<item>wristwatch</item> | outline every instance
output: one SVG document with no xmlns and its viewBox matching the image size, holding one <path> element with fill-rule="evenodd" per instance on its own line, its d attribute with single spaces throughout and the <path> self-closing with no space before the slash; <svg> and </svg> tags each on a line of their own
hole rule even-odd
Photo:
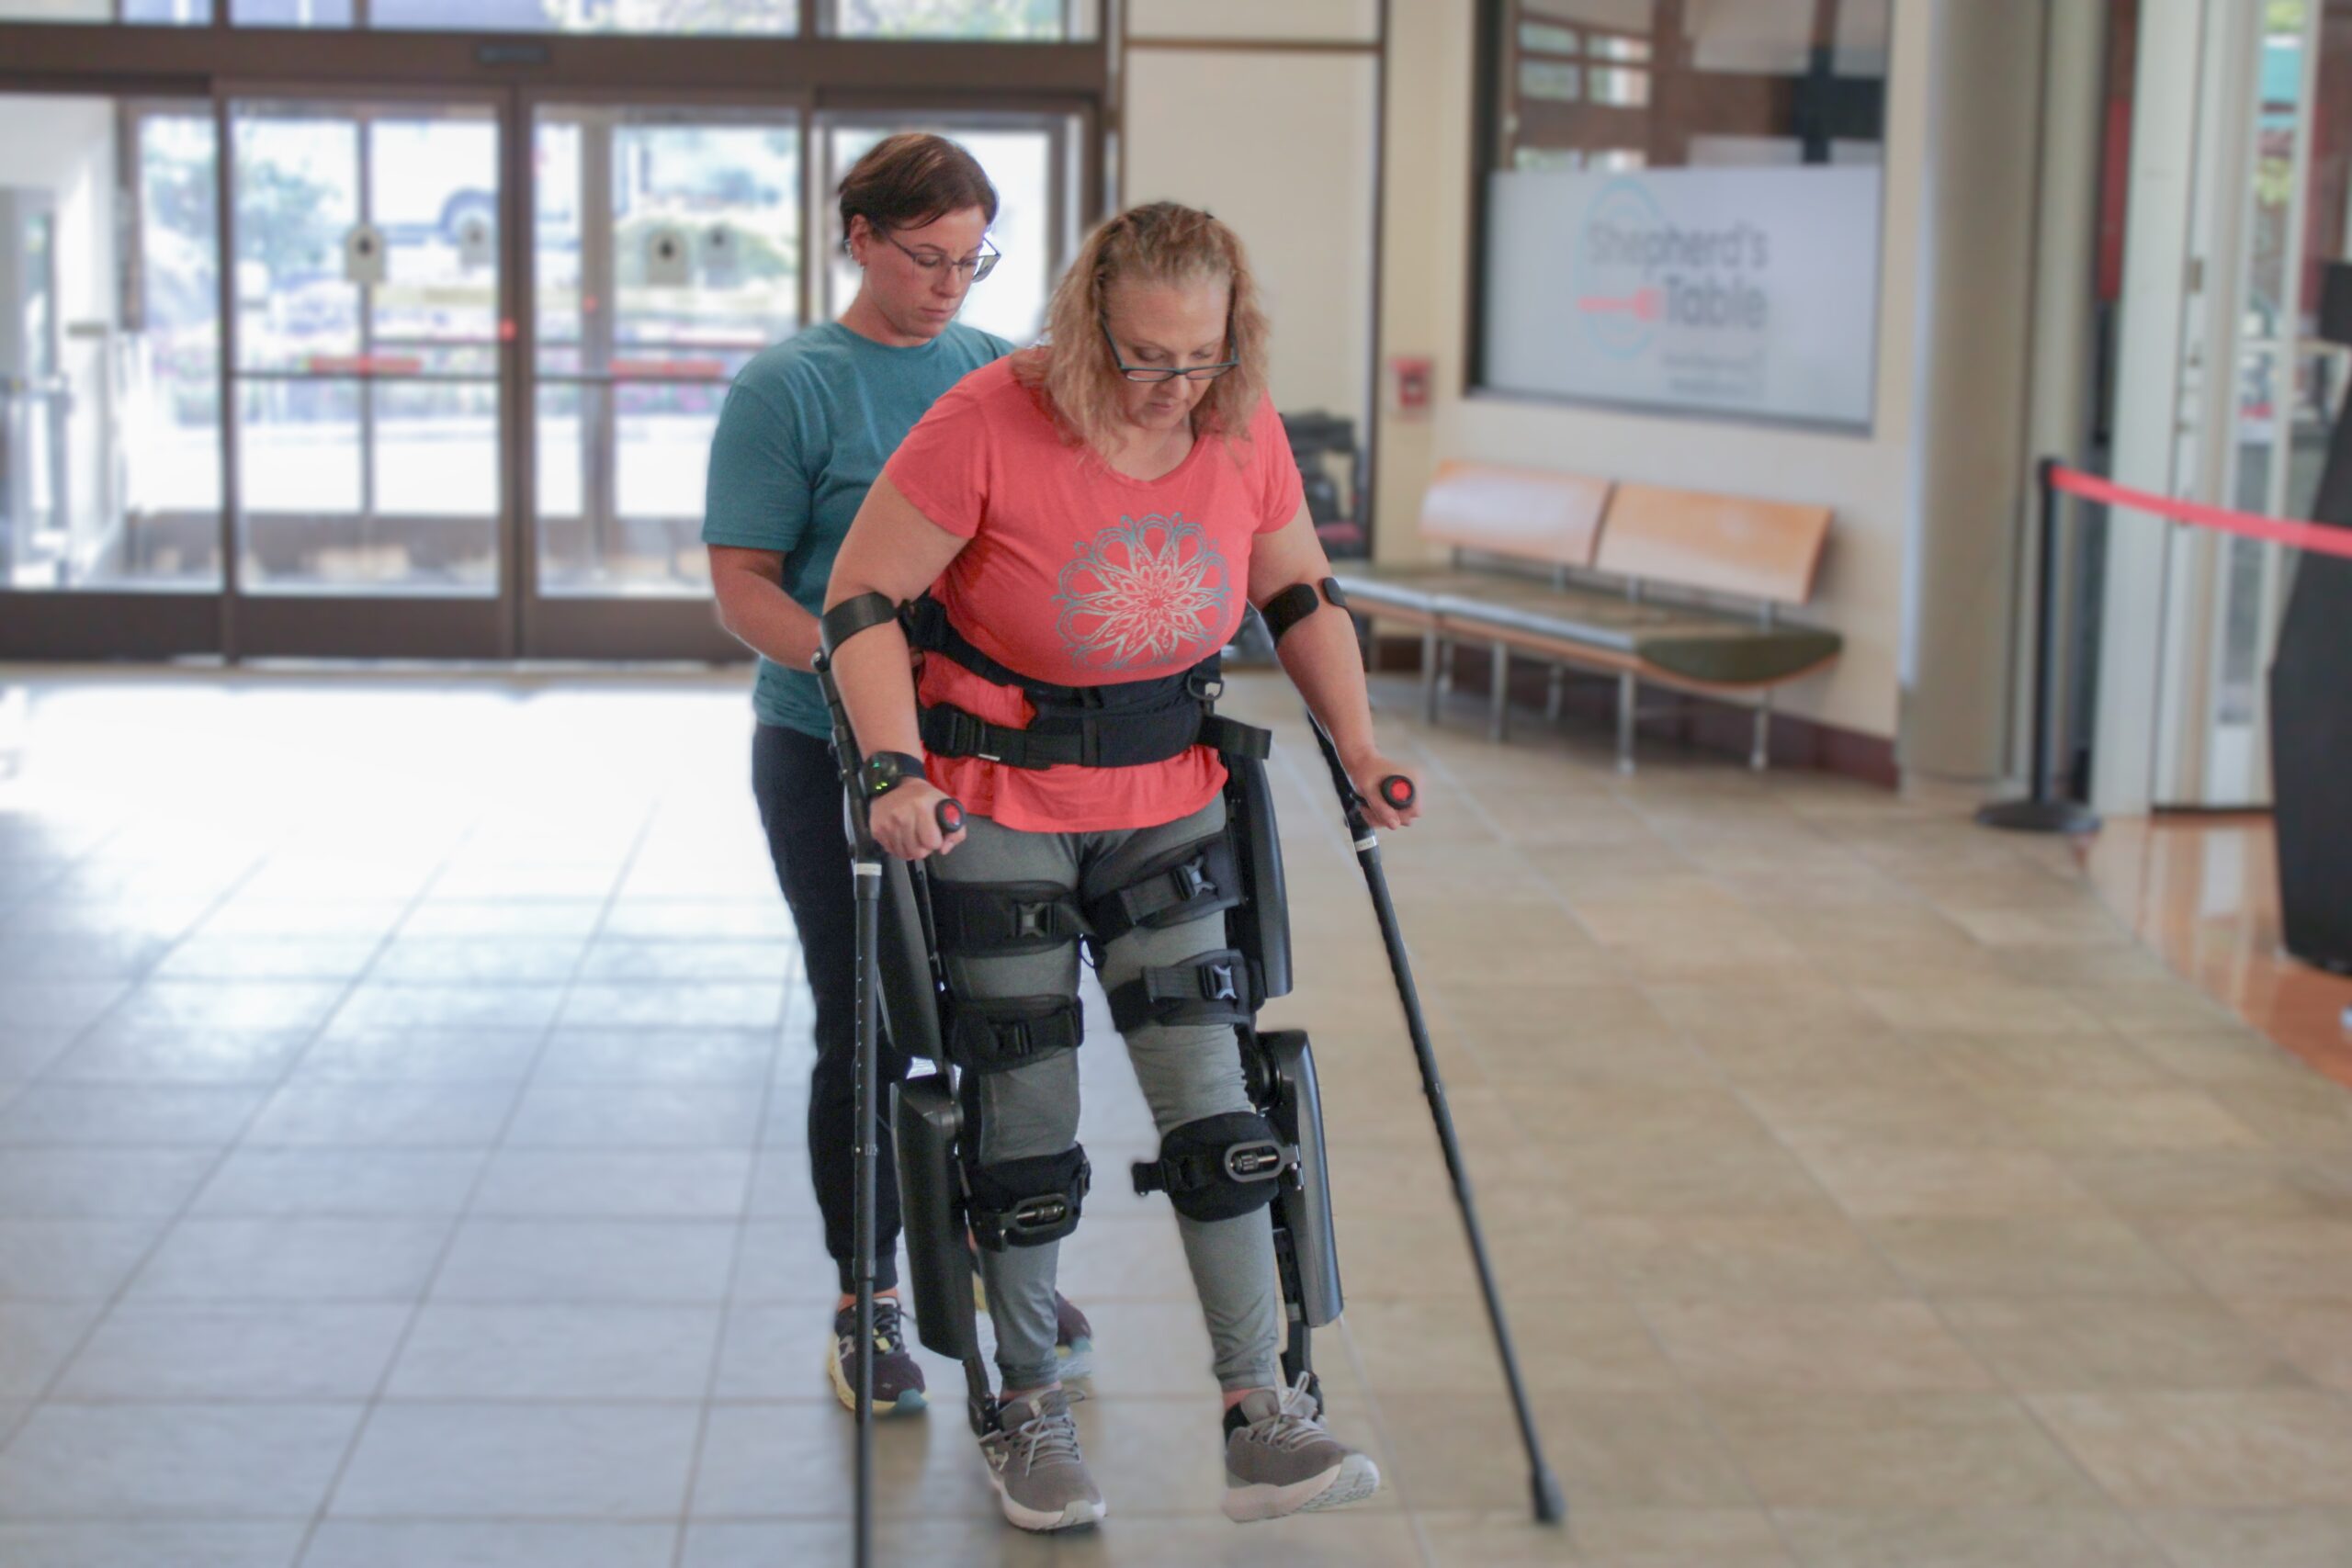
<svg viewBox="0 0 2352 1568">
<path fill-rule="evenodd" d="M 922 780 L 927 777 L 922 757 L 894 751 L 879 751 L 867 755 L 858 774 L 866 798 L 877 799 L 909 780 Z"/>
</svg>

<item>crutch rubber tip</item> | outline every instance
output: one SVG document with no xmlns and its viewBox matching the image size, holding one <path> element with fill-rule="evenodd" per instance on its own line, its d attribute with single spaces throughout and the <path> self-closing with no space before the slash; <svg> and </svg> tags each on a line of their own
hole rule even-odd
<svg viewBox="0 0 2352 1568">
<path fill-rule="evenodd" d="M 934 808 L 934 818 L 943 833 L 951 835 L 963 829 L 966 825 L 965 812 L 959 802 L 952 798 L 940 800 Z"/>
<path fill-rule="evenodd" d="M 1560 1483 L 1547 1467 L 1537 1471 L 1531 1478 L 1535 1518 L 1540 1523 L 1556 1525 L 1564 1522 L 1566 1516 L 1566 1501 Z"/>
<path fill-rule="evenodd" d="M 1378 787 L 1381 797 L 1392 807 L 1400 811 L 1411 808 L 1417 797 L 1417 790 L 1411 779 L 1404 775 L 1389 775 L 1380 780 Z"/>
</svg>

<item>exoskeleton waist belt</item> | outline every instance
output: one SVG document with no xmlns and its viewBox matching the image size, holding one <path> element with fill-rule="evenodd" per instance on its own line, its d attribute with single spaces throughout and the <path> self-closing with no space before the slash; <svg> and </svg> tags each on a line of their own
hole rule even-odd
<svg viewBox="0 0 2352 1568">
<path fill-rule="evenodd" d="M 1271 753 L 1271 732 L 1216 716 L 1213 705 L 1222 690 L 1219 656 L 1214 654 L 1185 671 L 1161 678 L 1094 686 L 1060 685 L 1032 680 L 987 655 L 953 626 L 937 602 L 926 595 L 907 608 L 907 631 L 911 645 L 928 653 L 938 653 L 993 684 L 1019 688 L 1035 711 L 1032 723 L 1023 729 L 995 724 L 949 704 L 931 705 L 920 712 L 920 729 L 926 750 L 942 756 L 972 756 L 1029 770 L 1066 764 L 1097 767 L 1136 766 L 1177 757 L 1194 745 L 1208 745 L 1218 751 L 1263 759 Z"/>
</svg>

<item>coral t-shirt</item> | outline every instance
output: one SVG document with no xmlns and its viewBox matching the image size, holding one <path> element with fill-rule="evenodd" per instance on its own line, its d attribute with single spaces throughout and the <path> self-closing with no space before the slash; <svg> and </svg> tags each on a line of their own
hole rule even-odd
<svg viewBox="0 0 2352 1568">
<path fill-rule="evenodd" d="M 995 660 L 1043 683 L 1085 686 L 1144 681 L 1180 673 L 1226 646 L 1244 612 L 1252 540 L 1289 524 L 1303 505 L 1302 480 L 1271 400 L 1261 399 L 1244 445 L 1204 434 L 1175 469 L 1152 481 L 1125 476 L 1066 437 L 1036 391 L 1014 378 L 1015 355 L 970 373 L 933 404 L 885 467 L 885 475 L 929 522 L 968 541 L 932 590 L 957 630 Z M 1174 758 L 1138 766 L 1017 768 L 976 758 L 926 757 L 928 776 L 972 813 L 1021 830 L 1060 832 L 1135 829 L 1171 822 L 1205 807 L 1225 783 L 1225 767 L 1213 749 L 1198 745 Z M 946 703 L 1000 726 L 1027 728 L 1035 710 L 1017 688 L 995 686 L 942 655 L 924 660 L 918 692 L 924 705 Z"/>
</svg>

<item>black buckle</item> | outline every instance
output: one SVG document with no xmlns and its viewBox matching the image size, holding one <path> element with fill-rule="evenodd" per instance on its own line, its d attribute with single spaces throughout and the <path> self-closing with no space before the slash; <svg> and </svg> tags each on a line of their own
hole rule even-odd
<svg viewBox="0 0 2352 1568">
<path fill-rule="evenodd" d="M 1234 966 L 1230 963 L 1204 965 L 1199 969 L 1201 992 L 1204 999 L 1211 1001 L 1238 1001 L 1239 998 Z"/>
<path fill-rule="evenodd" d="M 1216 886 L 1207 874 L 1207 856 L 1204 853 L 1191 861 L 1173 868 L 1170 874 L 1176 883 L 1181 898 L 1189 901 L 1204 894 L 1215 894 L 1217 890 Z"/>
<path fill-rule="evenodd" d="M 1055 935 L 1051 917 L 1057 907 L 1053 902 L 1040 901 L 1036 902 L 1017 902 L 1012 905 L 1012 939 L 1049 938 Z"/>
<path fill-rule="evenodd" d="M 1185 688 L 1188 694 L 1196 700 L 1207 704 L 1213 704 L 1222 697 L 1225 684 L 1219 672 L 1204 673 L 1196 670 L 1186 674 Z"/>
<path fill-rule="evenodd" d="M 1011 1020 L 990 1019 L 984 1021 L 984 1026 L 989 1037 L 994 1054 L 1000 1056 L 1024 1057 L 1032 1054 L 1034 1047 L 1030 1021 L 1015 1019 Z"/>
</svg>

